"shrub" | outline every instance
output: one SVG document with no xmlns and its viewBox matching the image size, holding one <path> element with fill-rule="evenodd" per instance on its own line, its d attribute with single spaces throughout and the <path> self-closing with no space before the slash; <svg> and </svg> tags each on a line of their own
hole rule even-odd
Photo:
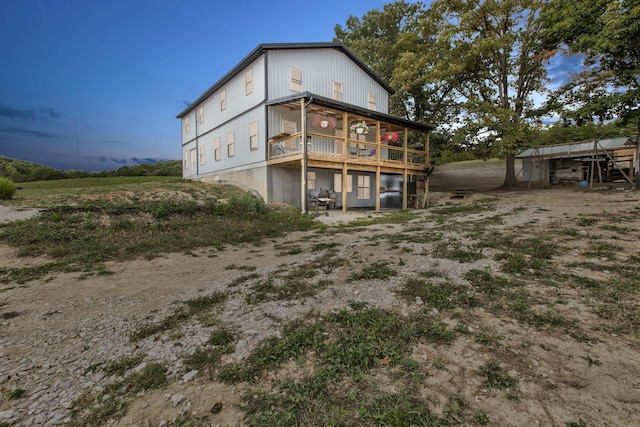
<svg viewBox="0 0 640 427">
<path fill-rule="evenodd" d="M 11 181 L 5 178 L 0 178 L 0 200 L 6 200 L 11 199 L 14 195 L 16 191 L 16 185 Z"/>
</svg>

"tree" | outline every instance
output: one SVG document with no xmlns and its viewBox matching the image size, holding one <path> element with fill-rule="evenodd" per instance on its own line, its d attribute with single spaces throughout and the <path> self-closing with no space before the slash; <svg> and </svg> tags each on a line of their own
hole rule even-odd
<svg viewBox="0 0 640 427">
<path fill-rule="evenodd" d="M 382 11 L 376 10 L 369 11 L 361 18 L 349 16 L 344 28 L 337 24 L 334 30 L 336 35 L 333 40 L 343 43 L 396 91 L 390 100 L 390 113 L 415 121 L 435 125 L 448 121 L 451 115 L 451 99 L 448 92 L 440 86 L 427 87 L 419 72 L 413 72 L 410 79 L 403 78 L 402 73 L 399 69 L 400 63 L 407 64 L 405 56 L 409 50 L 406 45 L 424 42 L 418 37 L 417 28 L 426 11 L 425 7 L 421 2 L 409 3 L 403 0 L 386 4 Z"/>
<path fill-rule="evenodd" d="M 623 125 L 630 122 L 636 122 L 637 130 L 640 135 L 640 0 L 584 0 L 577 2 L 570 0 L 555 0 L 546 4 L 542 11 L 541 20 L 544 24 L 540 51 L 584 56 L 584 70 L 573 75 L 569 82 L 556 91 L 549 99 L 548 108 L 559 112 L 565 117 L 579 124 L 597 119 L 602 122 L 616 118 L 620 118 Z"/>
<path fill-rule="evenodd" d="M 538 16 L 542 0 L 435 0 L 415 30 L 425 42 L 419 43 L 405 42 L 407 51 L 399 65 L 399 70 L 411 70 L 407 72 L 399 71 L 395 76 L 403 76 L 403 81 L 418 81 L 425 85 L 438 85 L 451 90 L 461 111 L 461 132 L 492 151 L 506 157 L 506 171 L 504 185 L 509 186 L 516 182 L 515 167 L 515 154 L 518 149 L 528 145 L 530 137 L 530 128 L 528 118 L 533 109 L 532 97 L 534 93 L 543 92 L 546 79 L 545 63 L 549 57 L 537 53 L 540 24 Z M 413 33 L 404 37 L 417 38 Z"/>
</svg>

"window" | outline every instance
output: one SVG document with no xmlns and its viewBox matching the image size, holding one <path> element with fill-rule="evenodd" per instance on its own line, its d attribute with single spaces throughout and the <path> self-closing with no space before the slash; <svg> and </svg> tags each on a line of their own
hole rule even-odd
<svg viewBox="0 0 640 427">
<path fill-rule="evenodd" d="M 185 128 L 185 132 L 188 133 L 190 132 L 190 119 L 189 117 L 185 117 L 184 120 Z"/>
<path fill-rule="evenodd" d="M 357 175 L 358 180 L 357 199 L 370 199 L 370 176 L 366 175 Z"/>
<path fill-rule="evenodd" d="M 183 163 L 184 169 L 185 171 L 189 169 L 189 164 L 188 153 L 186 150 L 183 154 Z"/>
<path fill-rule="evenodd" d="M 200 107 L 199 110 L 199 123 L 202 124 L 204 123 L 204 107 Z"/>
<path fill-rule="evenodd" d="M 249 132 L 250 134 L 249 138 L 250 142 L 250 150 L 254 150 L 258 149 L 258 123 L 259 122 L 255 121 L 250 123 L 250 128 Z"/>
<path fill-rule="evenodd" d="M 302 71 L 293 68 L 292 67 L 290 71 L 291 77 L 291 90 L 297 92 L 301 92 L 302 90 Z"/>
<path fill-rule="evenodd" d="M 234 134 L 235 133 L 231 132 L 227 134 L 227 151 L 228 157 L 232 157 L 235 155 L 234 144 Z"/>
<path fill-rule="evenodd" d="M 197 152 L 195 148 L 194 148 L 190 150 L 190 164 L 192 168 L 195 164 L 196 166 L 197 156 Z"/>
<path fill-rule="evenodd" d="M 283 119 L 282 124 L 283 133 L 291 135 L 297 132 L 297 124 L 295 121 L 291 121 Z"/>
<path fill-rule="evenodd" d="M 342 101 L 343 90 L 342 83 L 336 82 L 334 80 L 333 85 L 333 99 L 338 101 Z"/>
<path fill-rule="evenodd" d="M 338 173 L 334 174 L 334 186 L 333 190 L 338 193 L 342 192 L 343 191 L 342 184 L 342 174 Z M 346 190 L 348 193 L 352 192 L 352 175 L 348 174 L 347 177 Z"/>
<path fill-rule="evenodd" d="M 342 192 L 342 174 L 334 174 L 334 183 L 333 190 L 338 193 Z"/>
<path fill-rule="evenodd" d="M 316 172 L 314 171 L 308 171 L 307 174 L 307 187 L 309 190 L 317 188 L 316 187 Z"/>
<path fill-rule="evenodd" d="M 220 110 L 223 111 L 226 109 L 226 89 L 223 89 L 220 93 Z"/>
<path fill-rule="evenodd" d="M 219 161 L 221 159 L 220 146 L 221 141 L 220 137 L 216 137 L 214 140 L 214 157 L 215 161 Z"/>
<path fill-rule="evenodd" d="M 245 94 L 247 95 L 251 93 L 252 93 L 253 89 L 252 76 L 252 70 L 248 70 L 245 74 Z"/>
<path fill-rule="evenodd" d="M 376 99 L 375 94 L 369 93 L 368 96 L 368 108 L 375 111 L 376 109 Z"/>
<path fill-rule="evenodd" d="M 199 150 L 200 164 L 203 165 L 205 164 L 205 145 L 203 144 L 199 146 Z"/>
</svg>

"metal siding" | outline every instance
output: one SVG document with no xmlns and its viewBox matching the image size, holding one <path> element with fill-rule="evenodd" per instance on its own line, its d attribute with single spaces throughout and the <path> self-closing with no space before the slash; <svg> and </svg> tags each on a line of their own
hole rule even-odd
<svg viewBox="0 0 640 427">
<path fill-rule="evenodd" d="M 195 146 L 196 130 L 198 145 L 205 144 L 205 165 L 200 165 L 198 156 L 198 172 L 197 177 L 214 173 L 218 171 L 266 160 L 265 109 L 263 102 L 265 98 L 264 69 L 265 57 L 260 57 L 237 75 L 222 88 L 197 105 L 188 115 L 191 129 L 187 135 L 184 131 L 184 122 L 181 121 L 182 131 L 183 151 L 187 150 L 185 144 L 192 142 Z M 251 151 L 249 145 L 249 124 L 254 121 L 258 121 L 258 150 Z M 253 70 L 253 90 L 249 95 L 245 95 L 245 71 L 250 68 Z M 234 141 L 235 155 L 229 158 L 227 154 L 227 133 L 234 131 Z M 220 137 L 220 160 L 215 162 L 214 149 L 214 141 L 215 137 Z M 226 110 L 220 110 L 220 94 L 221 90 L 226 90 Z M 199 122 L 198 109 L 204 106 L 204 123 Z M 194 177 L 190 173 L 184 176 Z"/>
<path fill-rule="evenodd" d="M 193 113 L 197 118 L 197 110 L 200 106 L 204 106 L 204 124 L 198 123 L 198 134 L 200 135 L 215 129 L 223 123 L 228 121 L 263 102 L 265 98 L 264 71 L 264 57 L 260 57 L 246 68 L 220 89 L 207 98 L 204 102 L 198 105 Z M 245 73 L 250 67 L 253 71 L 253 91 L 248 95 L 245 94 Z M 220 94 L 224 89 L 226 92 L 226 110 L 220 110 Z"/>
<path fill-rule="evenodd" d="M 377 111 L 386 113 L 388 109 L 388 92 L 345 55 L 334 49 L 291 49 L 279 51 L 269 51 L 268 71 L 269 77 L 269 99 L 276 99 L 297 93 L 290 89 L 290 68 L 296 68 L 303 72 L 302 90 L 330 98 L 333 94 L 333 80 L 343 84 L 343 102 L 366 108 L 368 107 L 368 93 L 376 94 Z"/>
<path fill-rule="evenodd" d="M 224 124 L 213 131 L 206 134 L 198 138 L 199 144 L 205 144 L 206 165 L 200 165 L 199 175 L 215 173 L 218 171 L 236 167 L 248 164 L 257 163 L 266 161 L 266 145 L 264 111 L 264 105 L 249 111 Z M 254 121 L 258 122 L 258 150 L 251 150 L 249 138 L 250 132 L 250 123 Z M 229 132 L 234 132 L 234 156 L 229 158 L 227 148 L 227 136 Z M 216 137 L 220 137 L 220 145 L 221 155 L 219 161 L 215 161 L 214 152 L 214 141 Z"/>
</svg>

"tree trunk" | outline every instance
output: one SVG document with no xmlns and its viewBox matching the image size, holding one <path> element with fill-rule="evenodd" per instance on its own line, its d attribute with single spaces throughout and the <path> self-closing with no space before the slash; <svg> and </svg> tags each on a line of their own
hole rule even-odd
<svg viewBox="0 0 640 427">
<path fill-rule="evenodd" d="M 515 172 L 515 153 L 508 153 L 506 157 L 506 171 L 505 180 L 502 187 L 510 187 L 517 182 L 517 178 Z"/>
</svg>

